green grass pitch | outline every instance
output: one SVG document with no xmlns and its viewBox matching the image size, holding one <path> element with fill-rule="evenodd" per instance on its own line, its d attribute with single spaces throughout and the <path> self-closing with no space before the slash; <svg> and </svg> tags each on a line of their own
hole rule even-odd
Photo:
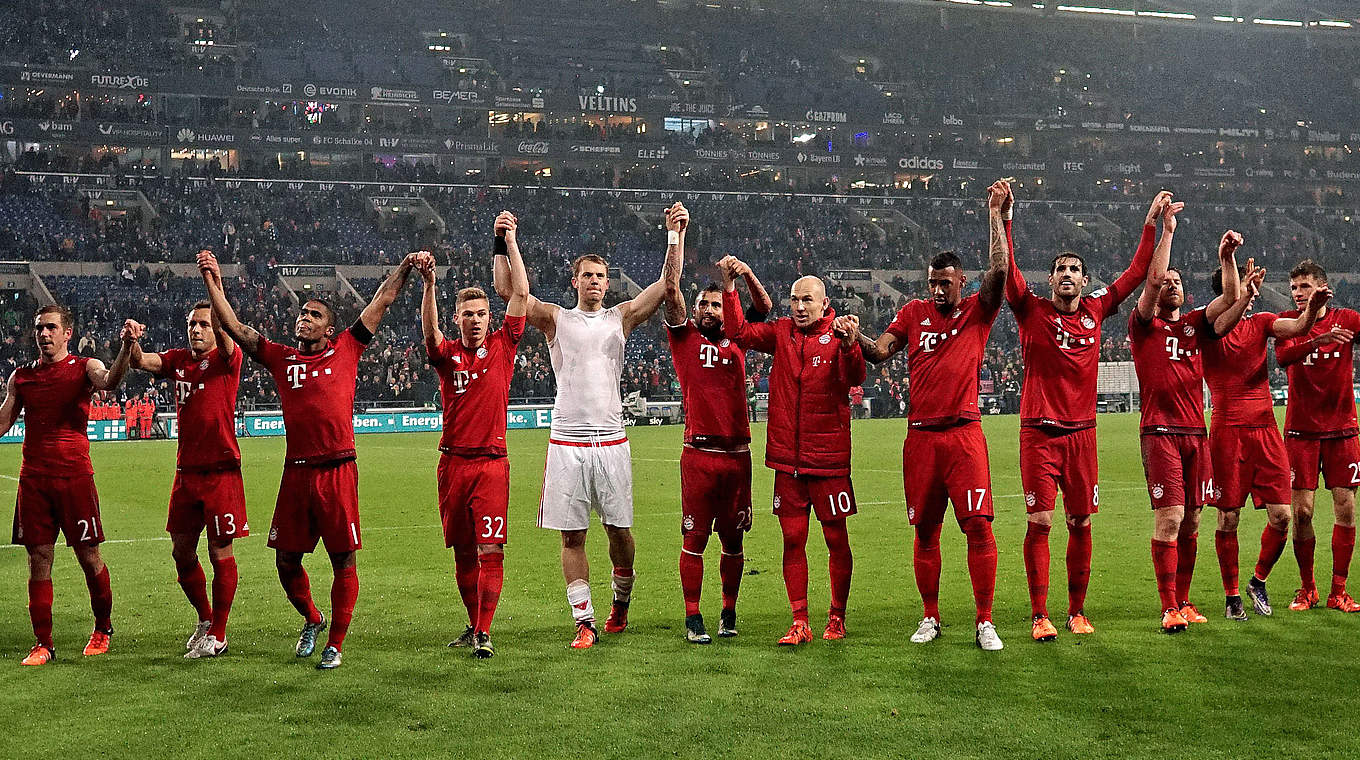
<svg viewBox="0 0 1360 760">
<path fill-rule="evenodd" d="M 1095 518 L 1095 556 L 1088 611 L 1099 633 L 1040 646 L 1030 641 L 1021 549 L 1024 513 L 1019 484 L 1016 417 L 988 418 L 1000 557 L 996 620 L 1006 650 L 984 654 L 972 644 L 972 606 L 961 533 L 946 526 L 942 604 L 946 634 L 931 646 L 906 641 L 920 615 L 899 473 L 902 420 L 855 422 L 855 481 L 861 513 L 850 522 L 855 569 L 845 641 L 785 649 L 773 645 L 790 620 L 780 573 L 778 526 L 769 513 L 772 473 L 756 466 L 756 521 L 748 540 L 737 637 L 700 648 L 685 643 L 679 583 L 678 427 L 630 429 L 635 466 L 638 575 L 630 629 L 586 652 L 572 652 L 556 535 L 533 527 L 547 432 L 511 432 L 512 504 L 505 591 L 493 631 L 499 656 L 483 663 L 445 645 L 465 624 L 434 507 L 435 436 L 422 434 L 359 436 L 365 548 L 359 555 L 360 597 L 341 670 L 323 674 L 291 654 L 300 622 L 279 588 L 265 540 L 281 468 L 283 439 L 242 440 L 253 536 L 237 543 L 241 582 L 229 628 L 230 654 L 215 661 L 187 662 L 180 657 L 194 617 L 177 584 L 163 528 L 174 457 L 171 441 L 94 445 L 115 597 L 113 650 L 89 662 L 78 654 L 91 625 L 84 583 L 69 551 L 60 549 L 55 574 L 58 662 L 40 670 L 17 667 L 31 643 L 22 549 L 0 548 L 0 758 L 89 755 L 116 757 L 780 757 L 1117 758 L 1355 757 L 1360 616 L 1286 610 L 1298 577 L 1288 550 L 1270 581 L 1277 614 L 1242 624 L 1225 621 L 1213 544 L 1213 515 L 1206 511 L 1193 596 L 1211 621 L 1178 637 L 1161 636 L 1148 547 L 1151 521 L 1138 452 L 1135 416 L 1101 417 L 1102 513 Z M 825 551 L 815 527 L 809 548 L 815 630 L 826 608 Z M 603 534 L 597 528 L 589 542 L 596 609 L 607 608 L 609 568 Z M 1054 527 L 1051 603 L 1056 619 L 1065 608 L 1064 529 Z M 1317 576 L 1325 584 L 1329 569 L 1330 498 L 1319 495 Z M 1243 581 L 1253 567 L 1264 514 L 1250 513 L 1241 526 Z M 716 539 L 706 562 L 704 611 L 717 627 Z M 0 448 L 0 489 L 13 499 L 20 448 Z M 318 605 L 328 609 L 329 569 L 323 554 L 308 561 Z M 758 427 L 755 457 L 760 462 L 765 429 Z"/>
</svg>

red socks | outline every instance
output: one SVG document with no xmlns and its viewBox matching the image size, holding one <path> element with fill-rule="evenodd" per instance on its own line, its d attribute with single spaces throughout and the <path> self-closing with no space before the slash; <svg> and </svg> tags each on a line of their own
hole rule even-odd
<svg viewBox="0 0 1360 760">
<path fill-rule="evenodd" d="M 807 623 L 808 617 L 807 591 L 808 583 L 808 565 L 806 553 L 806 545 L 809 527 L 809 514 L 785 514 L 778 517 L 783 535 L 783 548 L 782 565 L 784 582 L 794 619 Z"/>
<path fill-rule="evenodd" d="M 1333 562 L 1333 574 L 1330 595 L 1335 596 L 1345 594 L 1349 568 L 1354 550 L 1356 530 L 1355 526 L 1334 525 L 1332 540 Z"/>
<path fill-rule="evenodd" d="M 1177 601 L 1182 605 L 1189 602 L 1190 588 L 1193 578 L 1197 553 L 1197 533 L 1187 536 L 1180 537 L 1177 543 L 1178 553 L 1176 571 L 1176 592 L 1179 597 Z"/>
<path fill-rule="evenodd" d="M 475 625 L 475 631 L 485 633 L 489 631 L 496 610 L 503 586 L 504 568 L 504 554 L 500 552 L 489 552 L 479 556 L 479 565 L 480 569 L 478 581 L 479 598 L 478 615 Z"/>
<path fill-rule="evenodd" d="M 455 546 L 454 550 L 456 583 L 469 620 L 469 625 L 476 627 L 479 602 L 478 580 L 479 576 L 479 559 L 475 546 Z"/>
<path fill-rule="evenodd" d="M 842 519 L 821 524 L 825 541 L 829 551 L 830 605 L 829 614 L 844 618 L 850 589 L 853 566 L 853 559 L 849 542 L 846 521 Z"/>
<path fill-rule="evenodd" d="M 731 610 L 735 609 L 744 567 L 744 555 L 740 552 L 731 555 L 725 551 L 720 556 L 720 574 L 722 589 L 722 609 Z"/>
<path fill-rule="evenodd" d="M 212 582 L 212 614 L 209 634 L 217 638 L 219 642 L 225 641 L 225 630 L 238 583 L 238 567 L 234 557 L 227 557 L 220 560 L 212 560 L 214 576 Z"/>
<path fill-rule="evenodd" d="M 53 649 L 52 628 L 53 585 L 51 579 L 41 580 L 30 580 L 28 582 L 29 606 L 29 612 L 35 637 L 38 643 Z"/>
<path fill-rule="evenodd" d="M 341 649 L 351 621 L 357 597 L 359 585 L 356 566 L 336 569 L 331 591 L 332 614 L 327 645 Z"/>
<path fill-rule="evenodd" d="M 1215 545 L 1225 596 L 1240 596 L 1239 581 L 1239 545 L 1236 531 L 1215 530 Z"/>
<path fill-rule="evenodd" d="M 1276 563 L 1282 555 L 1288 536 L 1287 529 L 1282 530 L 1268 523 L 1263 530 L 1261 538 L 1261 549 L 1255 569 L 1255 576 L 1258 580 L 1265 581 Z"/>
<path fill-rule="evenodd" d="M 104 632 L 110 632 L 112 628 L 111 619 L 112 597 L 109 572 L 105 564 L 96 575 L 86 574 L 87 586 L 91 599 L 91 606 L 95 621 L 95 629 Z"/>
<path fill-rule="evenodd" d="M 1066 562 L 1068 577 L 1069 615 L 1074 615 L 1083 611 L 1091 573 L 1092 545 L 1092 526 L 1088 523 L 1079 527 L 1069 527 L 1069 532 Z"/>
<path fill-rule="evenodd" d="M 973 517 L 965 520 L 962 527 L 967 539 L 967 557 L 970 577 L 974 594 L 976 609 L 976 624 L 991 620 L 996 577 L 997 559 L 998 554 L 990 520 L 984 517 Z"/>
<path fill-rule="evenodd" d="M 1154 539 L 1151 543 L 1151 554 L 1161 607 L 1165 610 L 1178 608 L 1177 591 L 1176 585 L 1178 562 L 1178 547 L 1176 542 L 1159 541 Z"/>
<path fill-rule="evenodd" d="M 1052 526 L 1029 521 L 1023 543 L 1023 555 L 1031 605 L 1031 616 L 1047 616 L 1047 602 L 1050 568 L 1049 538 Z"/>
<path fill-rule="evenodd" d="M 177 567 L 178 575 L 178 582 L 197 614 L 200 621 L 212 619 L 212 609 L 208 598 L 206 577 L 200 562 L 195 558 L 192 565 Z"/>
<path fill-rule="evenodd" d="M 682 547 L 679 559 L 679 571 L 686 616 L 699 614 L 704 561 L 703 556 L 708 536 L 704 533 L 687 533 L 683 536 Z"/>
<path fill-rule="evenodd" d="M 1314 553 L 1316 541 L 1315 536 L 1307 539 L 1299 539 L 1296 534 L 1294 541 L 1294 553 L 1298 564 L 1302 587 L 1304 591 L 1316 592 L 1316 584 L 1314 574 Z"/>
<path fill-rule="evenodd" d="M 309 577 L 301 563 L 295 565 L 289 564 L 278 564 L 278 571 L 281 583 L 288 599 L 308 623 L 319 623 L 322 618 L 320 611 L 315 607 L 311 594 Z"/>
<path fill-rule="evenodd" d="M 922 598 L 923 608 L 923 616 L 939 620 L 938 598 L 942 563 L 939 539 L 942 525 L 937 524 L 932 525 L 917 525 L 913 550 L 914 573 L 917 586 Z"/>
</svg>

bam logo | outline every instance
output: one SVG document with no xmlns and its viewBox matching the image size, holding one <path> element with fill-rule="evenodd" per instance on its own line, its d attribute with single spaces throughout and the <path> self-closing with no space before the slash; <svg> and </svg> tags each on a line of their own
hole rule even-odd
<svg viewBox="0 0 1360 760">
<path fill-rule="evenodd" d="M 718 348 L 711 344 L 705 343 L 700 345 L 700 360 L 705 368 L 713 368 L 716 364 L 719 354 Z"/>
</svg>

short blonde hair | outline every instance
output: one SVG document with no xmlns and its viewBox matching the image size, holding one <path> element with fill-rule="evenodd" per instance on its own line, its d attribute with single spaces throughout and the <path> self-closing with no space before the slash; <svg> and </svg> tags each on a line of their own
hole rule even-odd
<svg viewBox="0 0 1360 760">
<path fill-rule="evenodd" d="M 602 257 L 596 254 L 586 254 L 574 259 L 572 266 L 572 276 L 574 277 L 579 274 L 581 264 L 585 262 L 590 262 L 599 264 L 605 266 L 607 272 L 608 266 L 607 261 Z"/>
</svg>

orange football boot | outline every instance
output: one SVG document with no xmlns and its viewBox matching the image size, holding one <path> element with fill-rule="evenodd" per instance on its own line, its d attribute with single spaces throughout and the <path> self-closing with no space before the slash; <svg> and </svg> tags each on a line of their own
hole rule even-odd
<svg viewBox="0 0 1360 760">
<path fill-rule="evenodd" d="M 1326 606 L 1331 609 L 1335 609 L 1342 612 L 1351 613 L 1360 612 L 1360 603 L 1353 599 L 1349 593 L 1343 592 L 1339 595 L 1330 595 L 1326 602 Z"/>
<path fill-rule="evenodd" d="M 1095 630 L 1088 617 L 1082 612 L 1078 612 L 1077 614 L 1068 616 L 1067 627 L 1070 632 L 1081 635 L 1088 634 L 1093 634 Z"/>
<path fill-rule="evenodd" d="M 843 617 L 835 615 L 831 615 L 829 619 L 822 638 L 825 640 L 840 640 L 846 638 L 846 631 Z"/>
<path fill-rule="evenodd" d="M 1044 615 L 1035 615 L 1032 621 L 1032 638 L 1038 642 L 1051 642 L 1056 640 L 1058 632 L 1048 616 Z"/>
<path fill-rule="evenodd" d="M 1172 608 L 1168 608 L 1164 613 L 1161 625 L 1162 631 L 1169 634 L 1177 633 L 1185 631 L 1188 627 L 1188 623 L 1179 610 Z"/>
<path fill-rule="evenodd" d="M 1187 623 L 1194 624 L 1207 623 L 1208 619 L 1199 612 L 1195 605 L 1187 601 L 1182 604 L 1179 610 L 1180 615 L 1184 618 Z"/>
<path fill-rule="evenodd" d="M 105 654 L 109 651 L 110 638 L 111 634 L 98 630 L 92 632 L 88 642 L 83 651 L 84 656 L 93 656 Z"/>
<path fill-rule="evenodd" d="M 582 623 L 577 624 L 577 634 L 570 647 L 576 649 L 587 649 L 592 647 L 596 643 L 597 635 L 595 628 L 589 623 Z"/>
<path fill-rule="evenodd" d="M 42 644 L 35 644 L 28 655 L 21 661 L 21 665 L 26 666 L 39 666 L 49 664 L 55 657 L 54 650 Z"/>
<path fill-rule="evenodd" d="M 798 645 L 811 642 L 813 638 L 813 634 L 807 621 L 801 620 L 795 620 L 788 632 L 777 641 L 778 645 L 785 646 Z"/>
<path fill-rule="evenodd" d="M 615 601 L 612 605 L 610 614 L 607 619 L 604 626 L 604 632 L 609 634 L 620 633 L 626 629 L 628 624 L 628 604 Z"/>
<path fill-rule="evenodd" d="M 1319 602 L 1319 596 L 1316 590 L 1297 589 L 1294 600 L 1290 603 L 1289 609 L 1295 611 L 1304 611 L 1317 606 Z"/>
</svg>

